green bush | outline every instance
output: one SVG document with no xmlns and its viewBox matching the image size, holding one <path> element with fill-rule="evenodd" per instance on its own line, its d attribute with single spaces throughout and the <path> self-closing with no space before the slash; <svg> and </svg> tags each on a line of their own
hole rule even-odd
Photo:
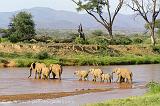
<svg viewBox="0 0 160 106">
<path fill-rule="evenodd" d="M 153 82 L 148 83 L 147 86 L 149 89 L 148 93 L 149 93 L 153 94 L 160 93 L 160 84 L 157 82 L 151 81 Z"/>
<path fill-rule="evenodd" d="M 1 44 L 2 40 L 0 37 L 0 42 Z"/>
<path fill-rule="evenodd" d="M 81 38 L 77 37 L 76 36 L 75 43 L 78 44 L 86 44 L 86 41 Z"/>
<path fill-rule="evenodd" d="M 102 30 L 94 30 L 92 33 L 93 35 L 98 36 L 102 36 L 104 34 Z"/>
<path fill-rule="evenodd" d="M 153 46 L 152 49 L 153 51 L 160 54 L 160 46 Z"/>
<path fill-rule="evenodd" d="M 17 34 L 12 34 L 9 36 L 9 40 L 13 43 L 15 43 L 19 41 Z"/>
<path fill-rule="evenodd" d="M 52 40 L 53 39 L 49 36 L 43 35 L 45 36 L 39 35 L 37 35 L 37 37 L 36 35 L 34 39 L 39 42 L 44 42 L 48 43 L 48 40 Z"/>
<path fill-rule="evenodd" d="M 38 53 L 36 57 L 37 58 L 41 60 L 49 58 L 49 54 L 47 52 L 43 51 L 39 53 Z"/>
<path fill-rule="evenodd" d="M 9 39 L 7 38 L 1 38 L 1 42 L 9 42 Z"/>
<path fill-rule="evenodd" d="M 140 38 L 133 38 L 133 40 L 132 40 L 134 44 L 138 44 L 143 43 L 143 40 Z"/>
<path fill-rule="evenodd" d="M 118 38 L 113 38 L 110 42 L 111 45 L 128 45 L 132 43 L 132 40 L 130 38 L 126 37 L 116 37 Z"/>
<path fill-rule="evenodd" d="M 91 44 L 99 45 L 104 46 L 108 45 L 110 42 L 111 41 L 103 37 L 96 37 L 88 39 L 88 43 Z"/>
</svg>

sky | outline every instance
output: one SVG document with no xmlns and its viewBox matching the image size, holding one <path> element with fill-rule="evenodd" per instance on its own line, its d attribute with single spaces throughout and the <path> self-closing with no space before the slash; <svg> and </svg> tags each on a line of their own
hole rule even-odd
<svg viewBox="0 0 160 106">
<path fill-rule="evenodd" d="M 1 0 L 0 3 L 0 12 L 8 12 L 24 9 L 29 9 L 33 7 L 47 7 L 58 10 L 63 10 L 76 12 L 76 5 L 70 0 Z M 121 11 L 121 13 L 126 14 L 130 14 L 130 10 L 129 12 L 127 8 L 123 8 Z M 114 3 L 113 4 L 114 6 Z"/>
</svg>

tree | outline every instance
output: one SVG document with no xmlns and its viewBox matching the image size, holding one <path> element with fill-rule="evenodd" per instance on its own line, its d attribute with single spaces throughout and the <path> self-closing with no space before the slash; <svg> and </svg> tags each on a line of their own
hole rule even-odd
<svg viewBox="0 0 160 106">
<path fill-rule="evenodd" d="M 156 28 L 160 29 L 160 19 L 156 19 L 158 20 L 155 20 L 155 28 Z M 147 22 L 145 25 L 145 29 L 148 30 L 149 30 L 149 24 Z"/>
<path fill-rule="evenodd" d="M 34 22 L 32 18 L 32 15 L 30 13 L 24 12 L 19 12 L 16 16 L 12 16 L 14 17 L 11 19 L 11 23 L 9 25 L 8 32 L 9 38 L 11 41 L 12 42 L 17 42 L 27 40 L 31 40 L 35 35 L 35 26 Z"/>
<path fill-rule="evenodd" d="M 113 0 L 116 1 L 118 2 L 113 13 L 111 13 L 111 8 L 110 3 L 112 0 L 76 0 L 78 1 L 72 0 L 78 7 L 77 10 L 80 11 L 84 10 L 91 16 L 99 23 L 104 26 L 105 30 L 106 28 L 111 38 L 113 38 L 113 24 L 116 17 L 118 13 L 122 7 L 124 3 L 124 0 Z M 107 16 L 106 14 L 107 12 Z"/>
<path fill-rule="evenodd" d="M 145 20 L 148 25 L 149 31 L 150 29 L 150 33 L 151 41 L 152 45 L 155 45 L 156 44 L 155 37 L 155 31 L 156 19 L 160 11 L 160 0 L 131 0 L 131 2 L 127 4 L 130 8 L 136 12 L 138 13 L 136 14 L 142 16 L 144 20 Z"/>
</svg>

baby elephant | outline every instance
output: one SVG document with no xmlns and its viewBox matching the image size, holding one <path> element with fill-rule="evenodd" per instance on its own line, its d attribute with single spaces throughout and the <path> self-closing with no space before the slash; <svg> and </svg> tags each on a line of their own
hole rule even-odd
<svg viewBox="0 0 160 106">
<path fill-rule="evenodd" d="M 102 74 L 101 77 L 103 83 L 105 81 L 106 79 L 106 81 L 111 83 L 112 79 L 113 81 L 113 76 L 112 75 L 107 73 L 108 74 Z"/>
<path fill-rule="evenodd" d="M 89 71 L 85 71 L 81 70 L 82 71 L 75 71 L 74 73 L 77 77 L 78 75 L 79 80 L 88 80 L 88 77 Z"/>
<path fill-rule="evenodd" d="M 42 79 L 45 79 L 43 80 L 48 79 L 51 77 L 49 77 L 51 72 L 48 67 L 44 67 L 43 69 L 42 67 Z"/>
</svg>

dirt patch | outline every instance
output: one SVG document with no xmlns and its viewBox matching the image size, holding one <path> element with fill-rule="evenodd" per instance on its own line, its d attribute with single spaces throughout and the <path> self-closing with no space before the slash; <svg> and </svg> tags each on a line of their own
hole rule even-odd
<svg viewBox="0 0 160 106">
<path fill-rule="evenodd" d="M 82 89 L 80 90 L 76 89 L 75 91 L 71 92 L 59 92 L 47 93 L 43 93 L 27 94 L 11 95 L 4 95 L 0 96 L 0 102 L 15 101 L 25 101 L 30 100 L 41 99 L 45 100 L 43 99 L 53 99 L 63 97 L 77 95 L 83 94 L 90 93 L 100 92 L 111 91 L 111 89 L 86 89 L 88 90 Z"/>
</svg>

